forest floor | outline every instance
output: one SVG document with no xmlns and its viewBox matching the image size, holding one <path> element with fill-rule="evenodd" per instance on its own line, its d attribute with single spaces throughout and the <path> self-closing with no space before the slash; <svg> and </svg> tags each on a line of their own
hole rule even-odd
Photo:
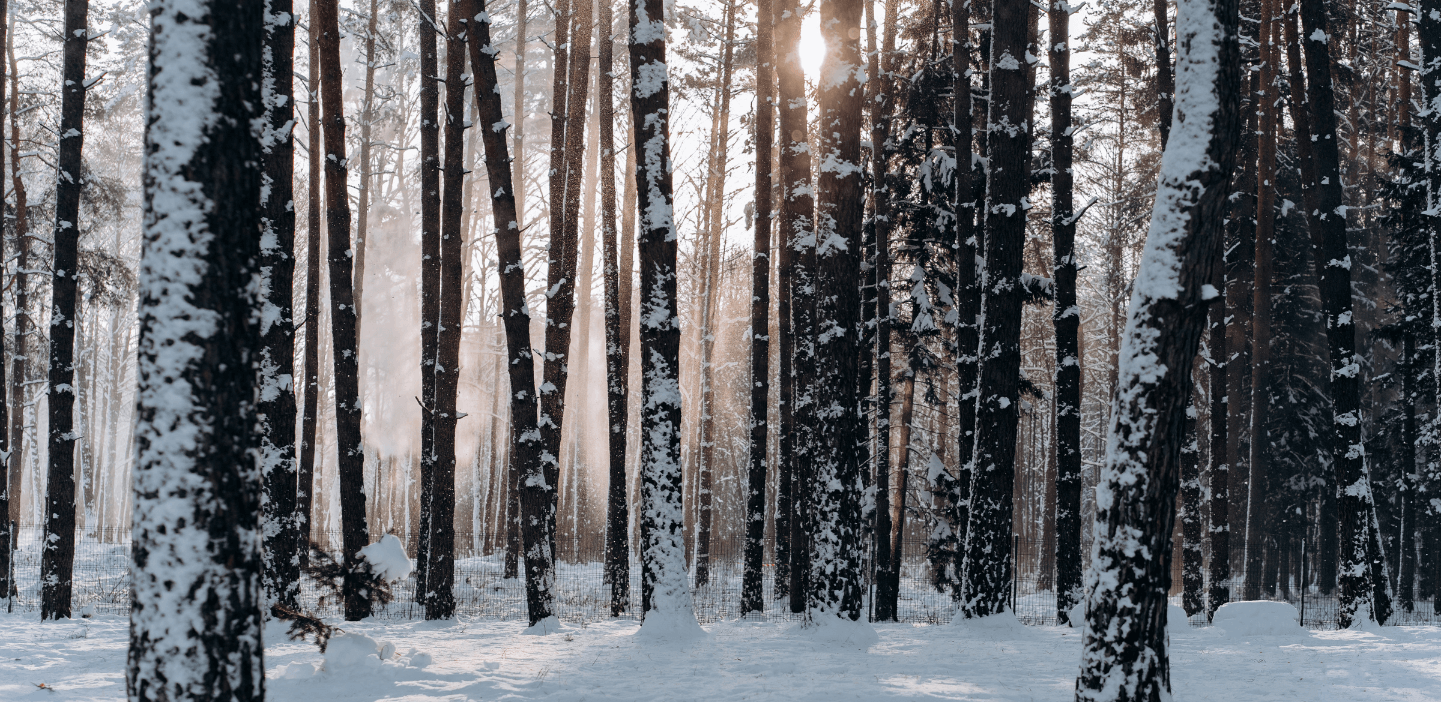
<svg viewBox="0 0 1441 702">
<path fill-rule="evenodd" d="M 528 636 L 519 622 L 463 621 L 441 623 L 372 621 L 350 624 L 324 656 L 311 644 L 284 640 L 280 626 L 267 627 L 267 698 L 276 702 L 307 702 L 388 700 L 461 702 L 503 699 L 606 700 L 785 700 L 896 699 L 1056 701 L 1070 700 L 1080 654 L 1080 631 L 1061 627 L 1024 627 L 1013 621 L 932 626 L 882 624 L 856 638 L 825 636 L 784 623 L 723 622 L 706 627 L 706 635 L 680 643 L 639 639 L 634 621 L 614 621 L 568 626 L 549 636 Z M 1325 700 L 1441 700 L 1441 627 L 1387 627 L 1378 631 L 1294 631 L 1274 636 L 1232 635 L 1220 627 L 1179 628 L 1172 633 L 1173 683 L 1176 701 Z M 123 700 L 128 623 L 124 617 L 105 615 L 57 623 L 41 623 L 35 613 L 0 614 L 0 700 Z M 388 660 L 370 653 L 378 644 Z"/>
</svg>

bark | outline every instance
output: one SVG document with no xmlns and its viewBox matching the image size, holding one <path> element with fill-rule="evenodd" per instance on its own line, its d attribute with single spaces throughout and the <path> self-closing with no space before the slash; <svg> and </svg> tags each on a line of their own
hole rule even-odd
<svg viewBox="0 0 1441 702">
<path fill-rule="evenodd" d="M 261 151 L 254 125 L 262 119 L 263 3 L 178 3 L 160 0 L 149 7 L 153 31 L 149 54 L 143 238 L 139 274 L 139 353 L 132 559 L 133 578 L 127 689 L 134 702 L 176 700 L 263 701 L 261 513 L 262 477 L 258 460 L 256 377 L 251 367 L 261 347 L 255 280 L 261 275 Z"/>
<path fill-rule="evenodd" d="M 1162 149 L 1164 149 L 1169 137 L 1172 121 L 1175 96 L 1175 80 L 1171 63 L 1170 23 L 1167 17 L 1168 7 L 1168 0 L 1153 0 L 1154 25 L 1153 30 L 1156 69 L 1157 109 L 1158 127 Z"/>
<path fill-rule="evenodd" d="M 1182 535 L 1181 544 L 1182 566 L 1182 605 L 1188 617 L 1204 610 L 1203 557 L 1201 539 L 1201 489 L 1199 458 L 1200 448 L 1197 436 L 1197 409 L 1191 405 L 1187 410 L 1185 441 L 1180 458 L 1180 482 L 1181 504 L 1179 517 Z"/>
<path fill-rule="evenodd" d="M 300 450 L 296 508 L 297 530 L 300 541 L 298 550 L 299 563 L 303 569 L 308 564 L 315 476 L 315 461 L 319 413 L 319 346 L 321 230 L 321 189 L 322 177 L 319 85 L 318 34 L 312 24 L 309 33 L 309 59 L 307 123 L 309 165 L 308 184 L 306 284 L 304 331 L 304 393 L 299 446 Z M 316 0 L 309 0 L 310 15 L 314 17 Z"/>
<path fill-rule="evenodd" d="M 419 0 L 417 17 L 420 48 L 420 87 L 421 273 L 421 396 L 421 433 L 419 522 L 415 571 L 417 603 L 422 604 L 430 589 L 428 585 L 430 523 L 435 465 L 439 455 L 436 444 L 437 358 L 439 348 L 441 277 L 441 182 L 439 96 L 440 82 L 437 43 L 438 26 L 435 0 Z"/>
<path fill-rule="evenodd" d="M 680 328 L 676 290 L 677 239 L 673 217 L 673 194 L 669 137 L 669 86 L 666 64 L 663 0 L 631 0 L 629 46 L 631 73 L 631 102 L 637 158 L 635 173 L 640 237 L 642 393 L 640 482 L 643 622 L 662 632 L 696 628 L 686 573 L 683 540 L 682 469 L 680 458 L 681 402 L 679 383 Z"/>
<path fill-rule="evenodd" d="M 779 108 L 781 203 L 779 239 L 787 250 L 782 255 L 782 319 L 790 318 L 790 330 L 782 330 L 783 344 L 790 342 L 789 371 L 789 392 L 782 394 L 783 409 L 791 416 L 782 415 L 783 488 L 787 488 L 788 568 L 787 592 L 792 613 L 804 612 L 809 568 L 809 515 L 805 491 L 809 485 L 809 434 L 812 424 L 810 394 L 814 388 L 807 375 L 813 371 L 812 350 L 814 235 L 812 224 L 814 201 L 811 188 L 811 172 L 804 76 L 799 54 L 802 22 L 798 0 L 781 0 L 775 5 L 778 97 Z M 781 358 L 788 358 L 784 347 Z"/>
<path fill-rule="evenodd" d="M 1267 452 L 1269 445 L 1266 436 L 1270 404 L 1270 353 L 1273 262 L 1273 246 L 1275 235 L 1275 191 L 1278 114 L 1277 69 L 1279 54 L 1276 33 L 1277 0 L 1263 0 L 1260 27 L 1260 90 L 1257 95 L 1259 111 L 1255 259 L 1251 323 L 1252 327 L 1250 450 L 1245 550 L 1246 560 L 1243 599 L 1254 600 L 1268 594 L 1263 569 L 1267 552 L 1275 552 L 1276 545 L 1271 516 L 1272 486 Z"/>
<path fill-rule="evenodd" d="M 757 0 L 755 144 L 756 175 L 754 197 L 755 208 L 750 329 L 751 344 L 749 464 L 746 511 L 746 535 L 741 600 L 741 614 L 764 613 L 763 577 L 767 463 L 769 379 L 770 239 L 772 211 L 772 179 L 771 168 L 774 133 L 773 77 L 774 43 L 772 0 Z"/>
<path fill-rule="evenodd" d="M 466 248 L 462 218 L 464 206 L 465 142 L 466 35 L 474 0 L 451 0 L 446 30 L 445 149 L 443 159 L 443 195 L 441 211 L 440 288 L 435 374 L 434 447 L 430 492 L 425 615 L 428 620 L 453 618 L 455 612 L 454 581 L 455 497 L 457 402 L 460 377 L 460 344 L 466 299 L 462 257 Z"/>
<path fill-rule="evenodd" d="M 517 0 L 516 44 L 513 75 L 514 84 L 513 107 L 514 128 L 513 133 L 513 159 L 510 165 L 514 216 L 519 230 L 524 230 L 525 179 L 524 174 L 526 104 L 527 94 L 525 88 L 527 57 L 528 0 Z M 509 517 L 506 522 L 506 550 L 503 575 L 508 579 L 517 577 L 518 573 L 521 545 L 521 514 L 517 465 L 513 459 L 514 451 L 506 451 L 506 513 Z M 498 211 L 492 210 L 498 222 Z M 490 147 L 486 147 L 486 153 L 490 154 Z M 472 59 L 472 64 L 477 65 L 476 59 Z M 513 437 L 510 445 L 515 446 Z M 532 377 L 531 388 L 535 384 Z"/>
<path fill-rule="evenodd" d="M 354 248 L 354 293 L 357 309 L 356 334 L 360 339 L 364 308 L 363 296 L 369 229 L 369 213 L 372 197 L 371 192 L 374 176 L 371 150 L 373 124 L 375 120 L 374 84 L 375 72 L 375 41 L 377 32 L 378 0 L 370 0 L 367 28 L 365 38 L 365 69 L 364 88 L 360 124 L 360 175 L 357 201 L 357 218 Z"/>
<path fill-rule="evenodd" d="M 895 19 L 899 6 L 898 0 L 886 0 L 886 23 L 880 52 L 872 61 L 881 70 L 869 72 L 876 76 L 879 86 L 873 107 L 871 141 L 876 152 L 872 159 L 872 218 L 876 243 L 875 273 L 876 297 L 876 338 L 874 347 L 876 382 L 876 427 L 874 440 L 875 486 L 875 519 L 873 528 L 875 583 L 873 616 L 876 621 L 896 621 L 899 571 L 895 569 L 891 543 L 894 526 L 891 504 L 891 406 L 894 394 L 891 374 L 891 291 L 889 282 L 892 271 L 890 245 L 892 198 L 888 162 L 893 146 L 890 129 L 895 99 Z M 968 10 L 969 4 L 961 3 Z"/>
<path fill-rule="evenodd" d="M 1372 589 L 1376 584 L 1368 555 L 1369 529 L 1372 518 L 1371 494 L 1360 422 L 1360 358 L 1356 353 L 1356 331 L 1352 313 L 1350 257 L 1348 250 L 1331 75 L 1325 6 L 1316 0 L 1304 0 L 1300 9 L 1306 61 L 1317 184 L 1315 189 L 1318 206 L 1314 214 L 1322 235 L 1320 288 L 1326 320 L 1331 369 L 1331 391 L 1334 414 L 1332 442 L 1341 540 L 1340 596 L 1337 611 L 1338 627 L 1349 628 L 1357 619 L 1378 620 Z"/>
<path fill-rule="evenodd" d="M 261 142 L 263 163 L 261 267 L 265 298 L 262 315 L 258 406 L 261 468 L 265 486 L 263 512 L 266 598 L 272 604 L 294 609 L 299 591 L 299 565 L 296 557 L 301 545 L 296 514 L 297 472 L 295 452 L 296 401 L 293 381 L 294 359 L 293 283 L 295 264 L 294 150 L 293 131 L 294 116 L 293 63 L 295 24 L 292 0 L 268 0 L 264 57 L 265 79 L 261 87 L 267 119 Z"/>
<path fill-rule="evenodd" d="M 550 233 L 546 294 L 545 359 L 540 395 L 540 427 L 545 467 L 545 484 L 554 488 L 559 485 L 563 419 L 570 360 L 569 356 L 577 291 L 578 218 L 583 176 L 585 113 L 588 85 L 593 7 L 585 0 L 570 0 L 569 10 L 562 10 L 557 20 L 555 79 L 557 85 L 552 110 Z M 549 521 L 554 535 L 556 502 L 551 502 Z M 568 22 L 574 34 L 562 34 L 558 27 Z M 558 9 L 567 7 L 567 0 L 561 0 Z"/>
<path fill-rule="evenodd" d="M 510 386 L 511 444 L 508 456 L 511 491 L 518 495 L 529 623 L 533 626 L 554 616 L 554 483 L 545 483 L 537 418 L 538 408 L 530 333 L 530 315 L 525 298 L 525 280 L 519 223 L 509 155 L 495 66 L 495 54 L 491 52 L 490 19 L 483 0 L 474 1 L 474 39 L 467 42 L 474 76 L 474 94 L 477 105 L 494 221 L 503 321 L 507 344 L 507 364 Z"/>
<path fill-rule="evenodd" d="M 629 369 L 630 302 L 628 294 L 621 296 L 621 277 L 629 278 L 630 270 L 620 268 L 617 238 L 614 136 L 614 22 L 612 0 L 598 0 L 598 24 L 604 34 L 598 42 L 597 97 L 599 120 L 598 134 L 600 159 L 601 229 L 603 253 L 608 431 L 608 489 L 605 580 L 610 587 L 611 616 L 619 616 L 630 608 L 630 556 L 628 535 L 629 511 L 626 496 L 626 465 Z"/>
<path fill-rule="evenodd" d="M 789 27 L 782 24 L 793 6 L 788 0 L 771 0 L 772 52 L 775 63 L 779 140 L 777 157 L 779 210 L 776 214 L 777 282 L 778 384 L 777 497 L 775 524 L 775 594 L 778 599 L 791 600 L 792 566 L 792 533 L 796 518 L 794 491 L 795 454 L 794 373 L 793 357 L 795 344 L 792 314 L 792 289 L 795 261 L 786 192 L 790 176 L 785 167 L 787 147 L 792 145 L 786 133 L 787 94 L 779 82 L 785 70 L 784 62 L 799 40 L 799 35 L 788 35 Z"/>
<path fill-rule="evenodd" d="M 79 320 L 77 313 L 77 278 L 80 198 L 84 183 L 82 157 L 84 104 L 87 91 L 85 75 L 86 61 L 88 0 L 67 0 L 65 4 L 61 105 L 52 265 L 48 392 L 48 471 L 45 500 L 45 538 L 41 555 L 41 619 L 70 618 L 76 522 L 75 483 L 75 338 Z"/>
<path fill-rule="evenodd" d="M 10 472 L 13 464 L 15 472 L 19 473 L 18 464 L 11 463 L 12 443 L 8 429 L 10 415 L 6 401 L 12 399 L 16 405 L 15 415 L 19 415 L 21 402 L 19 394 L 7 393 L 3 343 L 4 333 L 4 321 L 0 318 L 0 519 L 4 520 L 0 525 L 0 597 L 8 598 L 12 592 L 12 559 L 15 542 L 15 537 L 11 513 L 12 500 Z M 8 46 L 8 0 L 0 0 L 0 51 Z M 4 60 L 0 58 L 0 124 L 4 124 L 5 94 L 6 66 Z M 0 177 L 3 177 L 4 145 L 0 134 Z M 18 158 L 12 161 L 12 170 L 18 174 Z M 17 355 L 23 354 L 18 344 L 13 351 Z M 19 497 L 17 490 L 13 501 L 18 507 Z M 24 215 L 17 212 L 17 223 Z M 17 317 L 23 313 L 17 309 Z"/>
<path fill-rule="evenodd" d="M 1291 97 L 1291 110 L 1294 138 L 1300 163 L 1302 200 L 1313 251 L 1313 257 L 1318 255 L 1322 247 L 1322 237 L 1315 214 L 1318 206 L 1316 200 L 1314 150 L 1311 134 L 1309 106 L 1306 94 L 1306 83 L 1297 28 L 1298 6 L 1290 5 L 1283 14 L 1283 28 L 1286 45 Z"/>
<path fill-rule="evenodd" d="M 1055 299 L 1053 316 L 1056 344 L 1055 399 L 1056 472 L 1054 505 L 1057 614 L 1060 623 L 1069 623 L 1069 610 L 1080 600 L 1082 567 L 1081 542 L 1081 356 L 1079 350 L 1080 311 L 1076 282 L 1078 268 L 1075 249 L 1076 214 L 1073 209 L 1073 150 L 1069 39 L 1070 6 L 1062 0 L 1053 0 L 1047 13 L 1051 39 L 1048 56 L 1050 68 L 1052 231 L 1054 258 Z M 1156 7 L 1164 14 L 1164 0 Z"/>
<path fill-rule="evenodd" d="M 1210 540 L 1210 557 L 1208 574 L 1207 619 L 1212 620 L 1216 610 L 1230 600 L 1229 498 L 1229 477 L 1227 428 L 1229 415 L 1227 392 L 1227 339 L 1225 302 L 1222 298 L 1210 301 L 1209 319 L 1210 329 L 1208 340 L 1209 362 L 1210 432 L 1209 493 L 1210 523 L 1208 528 Z M 1225 253 L 1223 249 L 1214 263 L 1211 284 L 1218 292 L 1225 290 Z"/>
<path fill-rule="evenodd" d="M 988 148 L 988 178 L 984 215 L 986 287 L 982 294 L 973 471 L 963 569 L 962 613 L 968 618 L 988 616 L 1006 610 L 1010 599 L 1014 470 L 1019 416 L 1020 329 L 1023 294 L 1021 280 L 1025 230 L 1025 197 L 1029 194 L 1034 92 L 1024 61 L 1029 43 L 1029 4 L 1020 0 L 996 0 L 992 22 Z"/>
<path fill-rule="evenodd" d="M 1242 517 L 1247 513 L 1251 391 L 1251 318 L 1253 299 L 1257 174 L 1259 72 L 1253 69 L 1257 56 L 1253 48 L 1258 38 L 1252 22 L 1242 24 L 1244 72 L 1243 116 L 1246 121 L 1240 146 L 1241 168 L 1238 179 L 1232 181 L 1232 206 L 1227 226 L 1226 289 L 1228 326 L 1228 452 L 1230 464 L 1228 493 L 1231 499 L 1228 510 L 1238 524 L 1244 524 Z M 1242 16 L 1260 16 L 1260 0 L 1242 0 Z M 1244 541 L 1231 553 L 1233 569 L 1244 569 Z M 1244 530 L 1236 535 L 1244 540 Z"/>
<path fill-rule="evenodd" d="M 863 113 L 862 65 L 859 39 L 863 0 L 829 0 L 820 4 L 822 32 L 828 47 L 818 82 L 819 150 L 815 243 L 815 382 L 811 389 L 816 420 L 810 508 L 815 516 L 811 550 L 808 619 L 828 615 L 856 621 L 861 615 L 863 582 L 861 564 L 863 530 L 861 518 L 862 481 L 859 449 L 865 438 L 857 376 L 861 347 L 860 304 L 863 198 L 860 141 Z"/>
<path fill-rule="evenodd" d="M 1190 87 L 1178 94 L 1175 123 L 1163 158 L 1152 220 L 1131 302 L 1107 442 L 1109 448 L 1098 491 L 1093 568 L 1088 576 L 1088 602 L 1081 675 L 1075 691 L 1077 701 L 1168 700 L 1171 694 L 1166 629 L 1172 533 L 1180 463 L 1193 382 L 1192 363 L 1207 324 L 1206 291 L 1224 243 L 1223 228 L 1240 127 L 1240 59 L 1237 35 L 1238 9 L 1235 0 L 1182 0 L 1178 5 L 1178 84 Z"/>
<path fill-rule="evenodd" d="M 18 90 L 18 73 L 14 47 L 13 15 L 12 14 L 10 39 L 5 47 L 9 58 L 12 184 L 15 200 L 16 270 L 13 281 L 15 292 L 15 334 L 13 338 L 13 357 L 9 395 L 18 410 L 9 416 L 9 432 L 11 449 L 6 459 L 9 473 L 8 482 L 9 506 L 7 524 L 19 524 L 23 494 L 22 486 L 27 393 L 25 389 L 28 373 L 28 344 L 30 321 L 28 302 L 29 230 L 29 215 L 26 189 L 19 167 L 21 163 Z"/>
<path fill-rule="evenodd" d="M 340 501 L 345 573 L 342 592 L 345 620 L 358 621 L 370 615 L 371 603 L 365 590 L 359 551 L 369 543 L 363 487 L 365 458 L 361 432 L 361 407 L 359 398 L 356 323 L 352 279 L 350 210 L 348 198 L 342 75 L 339 56 L 340 43 L 337 0 L 316 0 L 315 25 L 319 33 L 326 200 L 332 339 L 338 482 Z"/>
<path fill-rule="evenodd" d="M 1399 556 L 1398 604 L 1403 611 L 1410 613 L 1415 609 L 1417 510 L 1418 493 L 1415 446 L 1417 441 L 1416 412 L 1415 407 L 1420 398 L 1416 388 L 1416 376 L 1415 339 L 1409 334 L 1403 338 L 1402 355 L 1398 365 L 1402 378 L 1402 440 L 1399 453 L 1401 488 L 1399 497 L 1402 503 L 1398 546 Z"/>
</svg>

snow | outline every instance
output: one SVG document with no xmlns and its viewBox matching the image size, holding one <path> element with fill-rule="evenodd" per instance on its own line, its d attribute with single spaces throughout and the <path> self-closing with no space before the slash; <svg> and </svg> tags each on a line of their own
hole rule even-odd
<svg viewBox="0 0 1441 702">
<path fill-rule="evenodd" d="M 361 702 L 384 699 L 414 702 L 546 699 L 555 700 L 840 700 L 929 699 L 1015 701 L 1071 699 L 1080 656 L 1080 630 L 1056 627 L 1014 627 L 989 618 L 956 626 L 873 625 L 876 640 L 864 646 L 839 644 L 787 623 L 722 622 L 706 627 L 708 635 L 663 646 L 635 638 L 636 622 L 607 620 L 566 628 L 563 636 L 524 637 L 524 622 L 462 621 L 452 626 L 369 621 L 345 624 L 324 656 L 311 644 L 276 639 L 277 626 L 266 627 L 266 698 L 272 702 Z M 1175 699 L 1184 702 L 1249 702 L 1265 700 L 1376 702 L 1435 700 L 1441 687 L 1441 629 L 1430 627 L 1384 627 L 1379 632 L 1321 631 L 1238 639 L 1216 627 L 1172 630 L 1172 671 Z M 89 620 L 41 623 L 35 613 L 0 615 L 0 700 L 15 701 L 123 700 L 127 619 L 103 614 Z"/>
<path fill-rule="evenodd" d="M 1234 638 L 1243 638 L 1261 636 L 1271 636 L 1300 635 L 1305 631 L 1298 625 L 1299 613 L 1293 605 L 1283 602 L 1253 601 L 1249 602 L 1230 602 L 1218 608 L 1213 619 L 1213 624 L 1228 636 Z"/>
<path fill-rule="evenodd" d="M 393 582 L 408 577 L 413 570 L 413 566 L 405 551 L 404 546 L 398 537 L 392 534 L 386 534 L 380 540 L 361 549 L 359 555 L 371 564 L 372 571 L 387 581 Z"/>
</svg>

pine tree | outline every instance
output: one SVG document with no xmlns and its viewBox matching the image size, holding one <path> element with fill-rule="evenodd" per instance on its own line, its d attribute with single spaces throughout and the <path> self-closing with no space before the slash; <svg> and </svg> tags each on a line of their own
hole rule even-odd
<svg viewBox="0 0 1441 702">
<path fill-rule="evenodd" d="M 370 615 L 371 602 L 364 591 L 365 581 L 359 551 L 369 543 L 363 487 L 365 459 L 361 431 L 361 407 L 359 395 L 356 318 L 352 285 L 351 228 L 347 183 L 347 165 L 337 0 L 316 0 L 313 23 L 319 34 L 319 55 L 323 117 L 324 161 L 331 314 L 338 476 L 345 575 L 342 589 L 346 621 L 358 621 Z"/>
<path fill-rule="evenodd" d="M 307 122 L 309 171 L 308 176 L 306 284 L 304 330 L 304 392 L 299 443 L 299 463 L 296 512 L 299 566 L 303 569 L 308 566 L 314 492 L 315 459 L 320 409 L 319 402 L 319 343 L 322 183 L 320 98 L 319 93 L 319 43 L 316 28 L 312 22 L 309 29 L 308 47 L 309 51 Z M 309 0 L 310 16 L 314 19 L 317 0 Z"/>
<path fill-rule="evenodd" d="M 1014 469 L 1019 403 L 1021 309 L 1025 293 L 1021 279 L 1031 155 L 1034 95 L 1026 60 L 1029 43 L 1029 3 L 1018 0 L 996 0 L 992 22 L 988 132 L 988 177 L 984 214 L 985 285 L 981 305 L 975 435 L 967 533 L 964 551 L 962 611 L 967 618 L 988 616 L 1006 610 L 1010 598 Z"/>
<path fill-rule="evenodd" d="M 1241 122 L 1239 104 L 1241 62 L 1237 38 L 1238 10 L 1235 0 L 1183 0 L 1177 4 L 1177 84 L 1196 88 L 1177 93 L 1176 116 L 1162 163 L 1152 222 L 1130 306 L 1113 405 L 1116 410 L 1108 434 L 1108 455 L 1100 479 L 1095 527 L 1094 564 L 1088 578 L 1088 604 L 1081 673 L 1076 689 L 1077 701 L 1163 700 L 1171 695 L 1166 629 L 1172 534 L 1180 457 L 1192 392 L 1192 363 L 1207 325 L 1205 298 L 1224 239 L 1222 233 Z"/>
<path fill-rule="evenodd" d="M 421 334 L 421 433 L 419 518 L 415 580 L 417 602 L 423 605 L 430 590 L 428 579 L 431 526 L 435 465 L 439 455 L 436 444 L 437 362 L 439 346 L 441 291 L 441 175 L 439 99 L 440 74 L 436 35 L 441 32 L 435 0 L 420 0 L 417 6 L 420 62 L 420 98 L 421 272 Z"/>
<path fill-rule="evenodd" d="M 764 613 L 763 581 L 764 539 L 766 520 L 766 496 L 769 378 L 769 334 L 772 186 L 771 168 L 774 134 L 773 78 L 774 42 L 772 0 L 757 0 L 756 59 L 755 158 L 756 168 L 750 335 L 751 339 L 749 468 L 747 484 L 746 527 L 741 614 Z"/>
<path fill-rule="evenodd" d="M 16 536 L 11 515 L 11 503 L 19 504 L 19 495 L 12 496 L 11 471 L 18 473 L 18 462 L 11 461 L 12 444 L 8 428 L 10 414 L 7 401 L 6 374 L 6 369 L 4 349 L 0 347 L 0 520 L 0 556 L 0 597 L 8 598 L 12 592 L 13 554 Z M 4 59 L 0 59 L 0 124 L 2 124 L 6 107 L 5 99 L 6 67 Z M 8 46 L 8 23 L 0 19 L 0 52 Z M 0 179 L 3 179 L 4 151 L 4 139 L 0 135 Z M 8 0 L 0 0 L 0 18 L 8 17 Z M 3 347 L 5 321 L 0 318 L 0 346 Z M 20 403 L 18 395 L 13 395 L 18 409 Z M 20 354 L 18 344 L 15 350 L 16 355 Z M 20 415 L 22 411 L 15 411 L 13 415 Z M 18 161 L 12 161 L 12 170 Z"/>
<path fill-rule="evenodd" d="M 544 481 L 540 434 L 537 422 L 538 407 L 530 332 L 530 313 L 525 298 L 525 276 L 513 175 L 505 132 L 509 125 L 503 120 L 494 53 L 484 50 L 492 45 L 490 32 L 491 22 L 483 0 L 475 0 L 473 40 L 467 42 L 474 76 L 474 90 L 492 206 L 503 324 L 507 343 L 507 366 L 510 385 L 510 446 L 508 456 L 511 490 L 519 494 L 519 523 L 523 542 L 528 618 L 532 626 L 554 617 L 554 491 Z"/>
<path fill-rule="evenodd" d="M 642 435 L 640 465 L 643 626 L 663 634 L 696 628 L 684 557 L 682 493 L 682 467 L 680 461 L 681 404 L 679 377 L 680 326 L 676 292 L 677 239 L 673 214 L 673 194 L 669 136 L 669 79 L 666 65 L 665 12 L 663 0 L 636 0 L 629 5 L 629 48 L 631 72 L 631 102 L 637 158 L 635 173 L 638 211 L 640 215 L 640 270 L 641 288 L 640 331 L 642 362 Z"/>
<path fill-rule="evenodd" d="M 261 347 L 253 281 L 260 275 L 261 153 L 252 125 L 262 117 L 263 3 L 191 3 L 158 0 L 150 5 L 151 35 L 146 138 L 144 228 L 140 269 L 140 344 L 138 374 L 132 600 L 127 686 L 131 700 L 263 700 L 265 672 L 262 655 L 261 471 L 256 459 L 256 366 Z"/>
<path fill-rule="evenodd" d="M 78 435 L 74 427 L 75 381 L 75 339 L 79 321 L 77 299 L 79 221 L 81 193 L 85 186 L 82 158 L 84 105 L 88 85 L 85 74 L 88 41 L 88 0 L 66 0 L 65 9 L 60 126 L 53 245 L 48 392 L 48 471 L 45 501 L 45 537 L 41 557 L 41 619 L 70 618 L 76 522 L 75 507 L 75 445 Z"/>
<path fill-rule="evenodd" d="M 295 22 L 291 0 L 268 0 L 266 11 L 266 42 L 263 52 L 264 80 L 261 87 L 267 121 L 260 141 L 263 161 L 261 269 L 264 293 L 258 382 L 262 473 L 265 483 L 263 513 L 266 600 L 270 603 L 294 609 L 299 591 L 299 563 L 297 557 L 302 545 L 296 514 L 297 482 L 295 447 L 294 339 L 293 300 L 295 213 L 293 198 L 294 150 L 293 129 L 294 117 L 293 62 Z"/>
<path fill-rule="evenodd" d="M 19 104 L 18 72 L 15 59 L 13 31 L 5 48 L 8 54 L 10 68 L 11 180 L 15 201 L 15 214 L 16 267 L 12 284 L 14 288 L 15 330 L 13 341 L 13 356 L 9 395 L 19 410 L 10 414 L 9 435 L 12 448 L 6 462 L 9 470 L 8 495 L 11 500 L 7 524 L 17 525 L 21 517 L 24 431 L 26 422 L 25 399 L 27 395 L 25 387 L 28 377 L 28 354 L 31 320 L 29 315 L 28 288 L 30 257 L 29 211 L 25 183 L 20 170 L 22 137 L 18 122 Z"/>
</svg>

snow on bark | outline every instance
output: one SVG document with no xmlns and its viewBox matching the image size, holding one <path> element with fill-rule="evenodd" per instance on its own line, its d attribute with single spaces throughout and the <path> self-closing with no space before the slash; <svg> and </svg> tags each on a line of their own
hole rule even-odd
<svg viewBox="0 0 1441 702">
<path fill-rule="evenodd" d="M 754 188 L 755 215 L 752 263 L 752 291 L 749 335 L 751 339 L 751 394 L 745 547 L 741 615 L 764 612 L 763 567 L 765 544 L 769 379 L 770 238 L 772 211 L 772 180 L 771 167 L 774 132 L 773 81 L 773 0 L 757 0 L 755 141 L 756 177 Z"/>
<path fill-rule="evenodd" d="M 255 454 L 255 374 L 260 332 L 255 310 L 259 301 L 260 149 L 253 129 L 261 108 L 262 4 L 210 2 L 202 0 L 153 0 L 145 170 L 144 233 L 140 276 L 140 343 L 138 373 L 131 636 L 127 681 L 130 700 L 262 700 L 260 471 Z"/>
<path fill-rule="evenodd" d="M 640 519 L 642 563 L 642 635 L 672 639 L 696 635 L 700 630 L 694 615 L 684 556 L 682 488 L 682 468 L 680 460 L 681 398 L 679 382 L 680 333 L 677 294 L 677 234 L 672 212 L 672 178 L 669 139 L 668 88 L 663 0 L 631 0 L 629 46 L 632 84 L 631 103 L 638 160 L 635 171 L 640 237 L 640 347 L 642 371 L 640 471 L 641 489 Z"/>
<path fill-rule="evenodd" d="M 1076 687 L 1077 701 L 1168 700 L 1170 687 L 1166 624 L 1173 521 L 1188 408 L 1192 389 L 1192 363 L 1208 319 L 1203 287 L 1210 282 L 1222 240 L 1227 191 L 1239 133 L 1240 58 L 1237 36 L 1238 10 L 1235 0 L 1181 0 L 1177 6 L 1178 55 L 1175 118 L 1163 159 L 1151 224 L 1131 298 L 1118 367 L 1118 380 L 1107 441 L 1107 458 L 1096 489 L 1096 511 L 1081 674 Z"/>
</svg>

